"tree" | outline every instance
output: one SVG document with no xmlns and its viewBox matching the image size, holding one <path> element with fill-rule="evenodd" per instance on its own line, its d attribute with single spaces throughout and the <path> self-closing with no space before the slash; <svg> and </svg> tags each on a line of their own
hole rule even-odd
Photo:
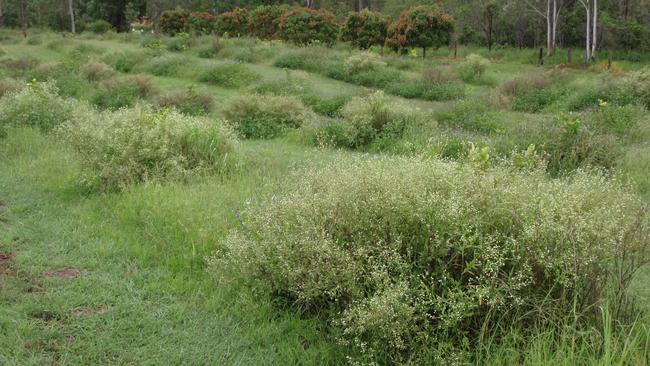
<svg viewBox="0 0 650 366">
<path fill-rule="evenodd" d="M 333 16 L 330 12 L 323 10 L 317 10 L 306 8 L 295 8 L 283 14 L 280 23 L 280 37 L 285 40 L 300 45 L 307 45 L 315 41 L 323 43 L 327 45 L 331 45 L 336 41 L 338 32 L 338 26 L 335 21 Z"/>
<path fill-rule="evenodd" d="M 403 12 L 393 27 L 391 27 L 391 40 L 386 42 L 393 48 L 398 47 L 409 47 L 422 48 L 423 52 L 423 59 L 426 55 L 426 50 L 429 46 L 435 49 L 449 44 L 454 30 L 454 23 L 453 18 L 449 15 L 440 11 L 438 7 L 422 5 L 414 7 Z"/>
<path fill-rule="evenodd" d="M 287 5 L 263 5 L 254 9 L 250 12 L 248 28 L 251 34 L 262 39 L 272 39 L 276 37 L 280 29 L 280 22 L 282 15 L 290 9 Z"/>
<path fill-rule="evenodd" d="M 363 49 L 367 49 L 374 45 L 379 45 L 383 46 L 387 37 L 390 20 L 388 17 L 380 13 L 365 9 L 361 11 L 349 13 L 342 26 L 341 33 L 341 39 L 344 41 L 350 41 L 353 45 Z"/>
<path fill-rule="evenodd" d="M 585 61 L 587 62 L 595 57 L 595 54 L 597 42 L 597 30 L 598 8 L 597 0 L 593 0 L 593 5 L 591 0 L 578 0 L 583 6 L 586 12 L 586 34 L 585 38 L 586 40 L 585 45 L 586 49 L 585 56 Z"/>
<path fill-rule="evenodd" d="M 68 10 L 70 18 L 71 26 L 71 33 L 74 34 L 76 33 L 76 28 L 74 11 L 73 0 L 69 0 L 67 1 L 68 5 Z"/>
<path fill-rule="evenodd" d="M 484 31 L 486 35 L 488 46 L 488 48 L 491 52 L 492 46 L 492 39 L 494 24 L 494 20 L 497 15 L 499 9 L 496 3 L 490 0 L 485 6 L 483 10 L 484 16 L 485 18 Z"/>
<path fill-rule="evenodd" d="M 546 11 L 544 12 L 539 8 L 528 0 L 524 0 L 529 6 L 532 9 L 546 20 L 547 34 L 547 52 L 549 55 L 555 52 L 557 36 L 557 25 L 560 13 L 563 6 L 562 3 L 558 7 L 557 0 L 546 0 Z"/>
</svg>

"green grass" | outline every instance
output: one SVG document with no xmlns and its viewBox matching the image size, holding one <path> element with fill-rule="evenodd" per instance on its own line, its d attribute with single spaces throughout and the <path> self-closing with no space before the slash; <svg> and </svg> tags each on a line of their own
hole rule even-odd
<svg viewBox="0 0 650 366">
<path fill-rule="evenodd" d="M 408 78 L 417 78 L 425 69 L 438 66 L 451 71 L 468 55 L 476 52 L 492 60 L 485 75 L 492 83 L 465 86 L 465 102 L 451 101 L 438 102 L 387 96 L 430 115 L 430 123 L 409 127 L 400 139 L 374 144 L 358 151 L 314 148 L 299 132 L 271 141 L 241 141 L 234 170 L 225 176 L 196 176 L 187 181 L 139 185 L 120 193 L 89 192 L 79 181 L 81 170 L 76 156 L 53 135 L 48 137 L 33 129 L 9 128 L 9 136 L 0 140 L 0 253 L 15 253 L 7 274 L 0 274 L 0 364 L 17 365 L 66 364 L 251 364 L 337 365 L 345 363 L 351 351 L 337 343 L 332 328 L 317 318 L 303 317 L 297 312 L 276 306 L 274 300 L 232 283 L 217 283 L 205 270 L 205 257 L 220 248 L 220 241 L 240 224 L 238 214 L 246 204 L 267 198 L 280 188 L 290 171 L 364 153 L 425 155 L 464 160 L 470 143 L 490 147 L 492 163 L 534 143 L 541 151 L 560 128 L 555 116 L 566 109 L 561 99 L 532 113 L 515 112 L 509 104 L 489 105 L 479 124 L 469 118 L 439 119 L 461 103 L 486 104 L 502 82 L 521 75 L 538 74 L 557 78 L 570 96 L 599 83 L 600 74 L 593 70 L 571 69 L 556 71 L 552 65 L 562 63 L 563 50 L 541 67 L 535 66 L 535 50 L 496 49 L 491 55 L 486 50 L 462 47 L 456 60 L 446 47 L 431 53 L 427 59 L 386 55 L 387 69 Z M 283 44 L 258 44 L 250 40 L 224 39 L 224 52 L 211 59 L 198 58 L 196 51 L 210 41 L 205 39 L 186 52 L 154 51 L 160 57 L 176 57 L 188 62 L 170 68 L 154 69 L 143 60 L 130 73 L 146 73 L 160 91 L 185 90 L 191 86 L 214 97 L 216 109 L 208 116 L 217 119 L 228 100 L 268 83 L 299 79 L 309 90 L 299 97 L 311 100 L 314 109 L 326 101 L 370 93 L 368 89 L 316 69 L 287 72 L 273 63 L 285 53 L 312 53 L 328 64 L 339 63 L 352 52 L 344 44 L 333 49 L 310 47 L 299 50 Z M 646 266 L 637 276 L 633 289 L 641 307 L 633 326 L 602 330 L 602 337 L 577 337 L 569 321 L 559 334 L 541 326 L 533 339 L 525 339 L 518 329 L 511 330 L 509 339 L 486 338 L 472 356 L 476 364 L 574 365 L 647 364 L 650 360 L 650 320 L 645 316 L 650 298 L 650 270 Z M 2 42 L 2 59 L 31 57 L 46 62 L 72 62 L 71 51 L 84 55 L 82 63 L 102 60 L 113 52 L 153 52 L 140 46 L 140 38 L 121 35 L 88 35 L 63 39 L 54 33 L 38 33 L 38 41 Z M 650 204 L 650 118 L 646 115 L 639 123 L 639 135 L 635 140 L 622 136 L 623 153 L 613 172 L 621 176 L 644 201 Z M 198 80 L 202 72 L 225 62 L 236 61 L 257 77 L 243 77 L 241 82 L 212 84 Z M 81 272 L 71 280 L 47 276 L 44 272 L 69 267 Z M 639 62 L 620 61 L 622 70 L 635 70 L 647 65 Z M 341 121 L 329 108 L 316 122 Z M 79 99 L 91 99 L 96 83 L 76 94 Z M 0 76 L 21 77 L 0 64 Z"/>
</svg>

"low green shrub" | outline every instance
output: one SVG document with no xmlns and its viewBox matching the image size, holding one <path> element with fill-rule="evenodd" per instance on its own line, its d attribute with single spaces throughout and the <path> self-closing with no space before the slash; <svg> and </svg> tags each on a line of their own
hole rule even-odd
<svg viewBox="0 0 650 366">
<path fill-rule="evenodd" d="M 421 79 L 403 79 L 397 80 L 388 85 L 386 89 L 388 93 L 408 98 L 416 98 L 434 101 L 446 101 L 460 99 L 465 95 L 465 87 L 460 81 L 451 74 L 444 72 L 439 69 L 426 69 L 422 74 Z"/>
<path fill-rule="evenodd" d="M 105 190 L 119 190 L 139 182 L 153 182 L 187 177 L 200 170 L 217 168 L 223 165 L 228 155 L 232 153 L 236 140 L 233 132 L 225 123 L 200 117 L 189 117 L 171 109 L 155 111 L 148 107 L 138 105 L 131 109 L 124 109 L 114 112 L 108 111 L 97 113 L 93 111 L 77 116 L 62 126 L 59 131 L 61 136 L 79 153 L 80 160 L 86 171 L 84 178 L 86 184 Z"/>
<path fill-rule="evenodd" d="M 605 101 L 601 101 L 599 105 L 598 111 L 589 116 L 594 128 L 601 133 L 612 133 L 622 137 L 637 137 L 639 130 L 639 121 L 644 119 L 646 112 L 643 107 L 632 105 L 619 106 L 611 104 Z"/>
<path fill-rule="evenodd" d="M 339 117 L 342 109 L 352 98 L 351 96 L 341 95 L 329 98 L 324 98 L 314 94 L 306 94 L 301 97 L 302 100 L 307 106 L 311 107 L 314 112 L 327 117 Z M 336 145 L 339 146 L 346 146 L 344 145 Z"/>
<path fill-rule="evenodd" d="M 195 88 L 192 86 L 186 90 L 176 91 L 165 94 L 159 97 L 157 101 L 157 104 L 164 107 L 172 107 L 185 114 L 195 116 L 209 114 L 214 108 L 214 102 L 213 97 L 209 94 L 197 92 Z"/>
<path fill-rule="evenodd" d="M 250 203 L 239 216 L 242 225 L 222 242 L 223 248 L 210 259 L 210 269 L 219 281 L 241 281 L 260 293 L 275 297 L 278 304 L 303 311 L 303 316 L 317 314 L 335 327 L 342 342 L 355 348 L 352 362 L 375 364 L 443 364 L 451 358 L 461 364 L 475 363 L 466 357 L 488 333 L 496 339 L 513 328 L 524 329 L 531 324 L 554 324 L 568 318 L 580 329 L 588 328 L 602 316 L 597 309 L 608 305 L 609 291 L 626 291 L 633 274 L 645 261 L 650 240 L 644 205 L 632 194 L 602 176 L 581 172 L 567 179 L 549 179 L 543 172 L 502 168 L 476 169 L 468 165 L 416 158 L 369 157 L 336 160 L 322 168 L 301 171 L 287 180 L 281 193 L 261 202 Z"/>
<path fill-rule="evenodd" d="M 622 82 L 626 85 L 625 89 L 629 90 L 634 97 L 638 99 L 639 102 L 647 108 L 650 109 L 650 68 L 645 68 L 645 69 L 637 71 L 633 73 Z"/>
<path fill-rule="evenodd" d="M 159 52 L 164 49 L 163 41 L 162 40 L 160 36 L 154 35 L 146 35 L 141 37 L 140 45 L 144 48 L 146 48 L 154 51 Z"/>
<path fill-rule="evenodd" d="M 513 110 L 523 112 L 536 113 L 541 111 L 548 106 L 554 103 L 564 96 L 563 90 L 552 88 L 546 88 L 542 89 L 534 89 L 518 94 L 513 97 L 511 102 Z"/>
<path fill-rule="evenodd" d="M 347 58 L 344 63 L 345 71 L 350 74 L 356 74 L 362 72 L 376 71 L 381 68 L 386 66 L 386 63 L 382 61 L 379 56 L 369 51 L 365 51 L 354 54 Z"/>
<path fill-rule="evenodd" d="M 535 90 L 549 89 L 552 85 L 551 83 L 546 77 L 539 75 L 528 75 L 523 77 L 517 77 L 509 80 L 503 83 L 500 87 L 501 92 L 506 95 L 511 97 L 526 93 Z"/>
<path fill-rule="evenodd" d="M 28 45 L 40 45 L 44 42 L 43 41 L 41 37 L 36 35 L 37 36 L 31 36 L 27 38 L 26 43 Z"/>
<path fill-rule="evenodd" d="M 315 122 L 316 117 L 298 98 L 287 96 L 261 95 L 242 95 L 229 100 L 223 110 L 223 115 L 244 138 L 271 138 L 283 135 L 289 130 L 299 128 Z"/>
<path fill-rule="evenodd" d="M 378 139 L 394 139 L 400 137 L 406 128 L 411 125 L 425 122 L 426 117 L 422 112 L 400 103 L 394 102 L 385 96 L 383 92 L 379 91 L 367 96 L 354 98 L 344 106 L 340 113 L 348 127 L 343 127 L 338 123 L 331 123 L 318 130 L 314 136 L 314 142 L 322 146 L 330 146 L 356 148 L 368 145 Z M 343 142 L 350 142 L 346 145 L 336 145 Z M 335 132 L 334 137 L 328 134 Z"/>
<path fill-rule="evenodd" d="M 115 79 L 108 79 L 101 83 L 91 98 L 91 102 L 95 105 L 103 109 L 111 109 L 113 110 L 134 105 L 140 100 L 144 100 L 157 94 L 158 91 L 148 78 L 143 76 L 132 76 L 134 77 Z"/>
<path fill-rule="evenodd" d="M 10 78 L 0 78 L 0 99 L 5 95 L 21 90 L 27 86 L 22 80 Z"/>
<path fill-rule="evenodd" d="M 110 66 L 102 62 L 91 62 L 83 65 L 80 69 L 81 74 L 86 80 L 91 81 L 99 81 L 104 80 L 111 77 L 115 75 L 115 70 Z"/>
<path fill-rule="evenodd" d="M 86 24 L 85 29 L 86 30 L 96 34 L 103 34 L 113 29 L 112 25 L 108 22 L 104 20 L 100 19 Z"/>
<path fill-rule="evenodd" d="M 28 87 L 8 93 L 0 99 L 0 130 L 5 130 L 11 126 L 29 126 L 38 128 L 44 132 L 48 132 L 60 124 L 72 117 L 76 105 L 74 101 L 60 97 L 55 86 L 50 83 L 30 83 Z"/>
<path fill-rule="evenodd" d="M 604 80 L 597 85 L 581 88 L 572 92 L 566 102 L 566 109 L 570 111 L 582 111 L 590 109 L 596 109 L 601 101 L 606 101 L 614 105 L 622 106 L 630 104 L 635 104 L 640 103 L 636 93 L 631 90 L 630 84 L 625 85 L 625 82 L 617 82 L 609 80 Z"/>
<path fill-rule="evenodd" d="M 199 81 L 228 88 L 235 88 L 248 85 L 260 78 L 259 74 L 243 64 L 237 63 L 229 62 L 216 65 L 209 68 L 199 75 Z"/>
<path fill-rule="evenodd" d="M 146 71 L 154 75 L 159 76 L 176 76 L 182 67 L 187 66 L 190 62 L 187 58 L 179 56 L 173 55 L 165 55 L 157 57 L 151 59 L 145 66 Z"/>
<path fill-rule="evenodd" d="M 324 65 L 321 58 L 317 57 L 315 54 L 303 51 L 291 51 L 280 54 L 274 61 L 272 65 L 276 67 L 297 70 L 302 70 L 314 72 L 322 71 Z"/>
<path fill-rule="evenodd" d="M 464 81 L 468 83 L 475 83 L 480 81 L 483 77 L 488 68 L 490 61 L 476 54 L 470 54 L 458 67 L 458 73 L 460 78 Z"/>
<path fill-rule="evenodd" d="M 117 52 L 110 54 L 104 58 L 104 62 L 110 65 L 116 70 L 120 72 L 128 73 L 134 70 L 137 65 L 145 61 L 149 57 L 147 53 L 139 51 L 127 51 L 125 52 Z"/>
<path fill-rule="evenodd" d="M 595 128 L 594 123 L 577 114 L 560 114 L 557 118 L 558 129 L 550 134 L 550 138 L 544 149 L 548 155 L 548 171 L 553 175 L 560 175 L 572 172 L 579 168 L 589 166 L 608 169 L 615 167 L 622 154 L 622 148 L 621 141 L 612 133 L 601 133 Z"/>
<path fill-rule="evenodd" d="M 166 50 L 174 52 L 183 52 L 189 50 L 194 44 L 194 40 L 188 33 L 182 32 L 175 35 L 175 37 L 168 39 L 166 43 Z"/>
<path fill-rule="evenodd" d="M 455 104 L 451 110 L 437 113 L 437 119 L 441 125 L 450 128 L 459 128 L 468 131 L 474 131 L 484 133 L 490 133 L 498 131 L 497 117 L 496 112 L 491 111 L 486 104 L 479 100 L 467 100 Z"/>
</svg>

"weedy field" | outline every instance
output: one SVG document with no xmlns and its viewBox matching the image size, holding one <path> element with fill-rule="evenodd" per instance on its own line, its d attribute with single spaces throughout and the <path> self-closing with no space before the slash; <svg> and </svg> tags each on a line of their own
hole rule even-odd
<svg viewBox="0 0 650 366">
<path fill-rule="evenodd" d="M 458 48 L 458 53 L 445 48 L 426 54 L 396 55 L 383 50 L 358 51 L 347 45 L 294 47 L 278 41 L 234 38 L 116 34 L 68 36 L 42 31 L 23 38 L 18 32 L 1 31 L 0 42 L 0 365 L 74 364 L 347 364 L 645 365 L 650 362 L 650 339 L 647 205 L 650 201 L 650 71 L 645 64 L 626 61 L 584 66 L 564 64 L 563 50 L 538 67 L 535 50 Z"/>
</svg>

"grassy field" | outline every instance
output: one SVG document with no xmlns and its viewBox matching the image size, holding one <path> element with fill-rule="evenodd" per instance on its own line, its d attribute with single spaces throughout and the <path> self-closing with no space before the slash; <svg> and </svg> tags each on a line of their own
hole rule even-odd
<svg viewBox="0 0 650 366">
<path fill-rule="evenodd" d="M 449 49 L 438 50 L 427 58 L 360 53 L 340 44 L 331 49 L 318 47 L 296 48 L 281 43 L 204 37 L 188 40 L 131 35 L 83 35 L 73 38 L 38 31 L 24 39 L 14 32 L 2 31 L 0 45 L 0 92 L 23 88 L 17 79 L 36 85 L 49 80 L 62 96 L 110 110 L 145 102 L 158 106 L 174 105 L 185 112 L 214 119 L 241 119 L 237 126 L 238 138 L 223 170 L 201 170 L 178 179 L 153 180 L 104 189 L 82 179 L 89 169 L 81 155 L 58 134 L 27 126 L 10 126 L 0 142 L 0 365 L 44 365 L 108 364 L 129 365 L 283 364 L 325 365 L 367 360 L 359 348 L 340 342 L 341 331 L 325 317 L 287 305 L 271 293 L 258 292 L 237 281 L 224 281 L 207 262 L 229 234 L 244 225 L 239 214 L 252 204 L 270 201 L 294 185 L 296 174 L 345 161 L 377 157 L 443 160 L 488 170 L 519 161 L 533 165 L 544 162 L 545 180 L 564 179 L 578 170 L 594 170 L 622 184 L 645 204 L 650 203 L 650 119 L 642 93 L 633 101 L 624 87 L 645 64 L 625 61 L 613 67 L 562 65 L 561 53 L 541 67 L 535 65 L 536 50 L 503 50 L 461 49 L 456 60 Z M 455 351 L 448 364 L 575 365 L 643 365 L 650 362 L 650 319 L 648 315 L 650 269 L 646 266 L 636 273 L 631 287 L 636 306 L 635 317 L 611 320 L 603 309 L 601 324 L 580 328 L 570 318 L 555 326 L 530 324 L 534 337 L 519 327 L 484 338 L 477 347 L 474 339 L 448 338 Z M 300 105 L 299 128 L 285 127 L 271 131 L 240 114 L 250 100 L 263 100 L 260 94 L 269 95 L 267 119 L 278 118 L 284 106 Z M 352 102 L 374 97 L 389 122 L 370 134 L 345 127 L 360 113 Z M 442 363 L 434 356 L 422 359 L 384 357 L 377 363 Z M 467 61 L 474 52 L 484 56 L 475 65 Z M 356 63 L 349 59 L 357 54 L 364 59 Z M 584 127 L 572 137 L 571 127 Z M 397 132 L 386 127 L 395 121 Z"/>
</svg>

